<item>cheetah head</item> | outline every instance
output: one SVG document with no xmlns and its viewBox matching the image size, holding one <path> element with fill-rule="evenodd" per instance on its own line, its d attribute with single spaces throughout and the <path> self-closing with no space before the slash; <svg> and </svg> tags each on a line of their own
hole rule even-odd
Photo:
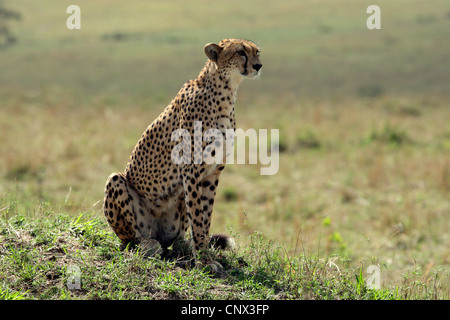
<svg viewBox="0 0 450 320">
<path fill-rule="evenodd" d="M 238 39 L 224 39 L 217 44 L 211 43 L 205 45 L 204 50 L 207 56 L 216 66 L 218 71 L 231 77 L 238 75 L 242 77 L 246 77 L 254 79 L 260 76 L 262 65 L 259 58 L 260 48 L 251 41 Z"/>
</svg>

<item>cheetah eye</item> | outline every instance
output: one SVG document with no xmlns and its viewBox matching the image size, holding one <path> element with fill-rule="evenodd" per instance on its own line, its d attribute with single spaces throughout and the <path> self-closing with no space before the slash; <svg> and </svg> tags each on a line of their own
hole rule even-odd
<svg viewBox="0 0 450 320">
<path fill-rule="evenodd" d="M 242 50 L 236 52 L 241 56 L 246 56 L 246 53 Z"/>
</svg>

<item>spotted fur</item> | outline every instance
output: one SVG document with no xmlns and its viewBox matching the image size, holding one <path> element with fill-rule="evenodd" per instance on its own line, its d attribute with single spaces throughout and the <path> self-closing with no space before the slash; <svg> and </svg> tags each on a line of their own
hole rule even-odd
<svg viewBox="0 0 450 320">
<path fill-rule="evenodd" d="M 226 39 L 216 44 L 211 43 L 204 46 L 204 51 L 208 60 L 196 79 L 188 81 L 180 90 L 177 95 L 159 116 L 147 128 L 135 146 L 124 172 L 111 174 L 106 183 L 104 203 L 104 214 L 111 227 L 123 243 L 134 242 L 139 243 L 149 239 L 157 240 L 163 247 L 169 247 L 174 241 L 184 239 L 186 231 L 191 227 L 192 239 L 192 248 L 195 253 L 207 247 L 210 238 L 209 233 L 212 212 L 220 175 L 225 164 L 175 164 L 171 159 L 171 151 L 177 143 L 170 138 L 175 129 L 187 129 L 194 138 L 194 121 L 201 121 L 203 131 L 214 127 L 224 133 L 226 129 L 236 129 L 234 106 L 238 88 L 244 77 L 254 78 L 258 76 L 262 65 L 259 59 L 259 48 L 251 41 L 236 39 Z M 192 157 L 203 151 L 195 148 L 192 140 Z M 205 147 L 205 141 L 200 146 Z"/>
</svg>

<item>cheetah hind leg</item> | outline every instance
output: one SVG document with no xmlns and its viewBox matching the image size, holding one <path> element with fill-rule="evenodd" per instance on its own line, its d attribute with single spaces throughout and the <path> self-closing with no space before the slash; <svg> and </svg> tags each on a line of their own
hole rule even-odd
<svg viewBox="0 0 450 320">
<path fill-rule="evenodd" d="M 132 204 L 133 200 L 130 195 L 127 180 L 121 173 L 113 173 L 108 177 L 105 188 L 105 193 L 103 209 L 107 221 L 115 233 L 119 238 L 123 245 L 138 243 L 137 239 L 139 235 L 136 234 L 136 228 L 132 227 L 136 225 L 135 216 Z"/>
<path fill-rule="evenodd" d="M 157 240 L 153 239 L 151 234 L 142 233 L 138 225 L 136 214 L 142 207 L 140 203 L 138 194 L 130 187 L 125 177 L 120 173 L 113 173 L 108 178 L 105 189 L 104 208 L 104 213 L 107 221 L 122 243 L 121 250 L 128 248 L 137 248 L 143 253 L 145 257 L 149 257 L 157 255 L 163 252 L 161 245 Z M 148 224 L 154 221 L 147 221 Z"/>
</svg>

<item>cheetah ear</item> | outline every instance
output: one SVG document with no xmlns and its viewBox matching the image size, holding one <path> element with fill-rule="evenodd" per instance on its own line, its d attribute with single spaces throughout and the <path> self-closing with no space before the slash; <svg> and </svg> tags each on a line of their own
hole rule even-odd
<svg viewBox="0 0 450 320">
<path fill-rule="evenodd" d="M 209 43 L 204 46 L 204 51 L 207 57 L 211 60 L 215 62 L 217 62 L 218 57 L 221 52 L 224 49 L 218 45 L 213 43 Z"/>
</svg>

